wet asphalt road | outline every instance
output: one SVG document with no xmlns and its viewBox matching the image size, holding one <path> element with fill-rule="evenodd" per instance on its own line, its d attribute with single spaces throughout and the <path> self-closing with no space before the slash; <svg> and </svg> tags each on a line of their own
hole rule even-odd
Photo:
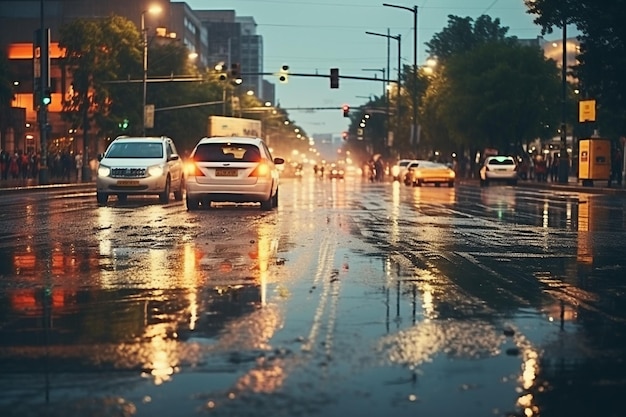
<svg viewBox="0 0 626 417">
<path fill-rule="evenodd" d="M 505 186 L 409 187 L 396 183 L 368 183 L 358 178 L 330 181 L 284 179 L 276 212 L 262 212 L 255 206 L 222 205 L 207 211 L 188 212 L 181 201 L 161 206 L 154 197 L 136 198 L 98 208 L 94 192 L 44 192 L 1 195 L 0 229 L 0 416 L 345 416 L 624 416 L 626 411 L 622 397 L 626 389 L 626 219 L 626 197 Z"/>
</svg>

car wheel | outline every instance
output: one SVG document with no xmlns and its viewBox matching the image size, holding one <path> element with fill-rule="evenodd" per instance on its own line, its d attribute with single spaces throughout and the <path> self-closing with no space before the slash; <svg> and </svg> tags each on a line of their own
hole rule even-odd
<svg viewBox="0 0 626 417">
<path fill-rule="evenodd" d="M 435 183 L 435 185 L 434 183 L 435 187 L 440 187 L 441 185 L 441 183 Z"/>
<path fill-rule="evenodd" d="M 117 197 L 118 201 L 121 202 L 126 202 L 127 200 L 127 196 L 128 198 L 127 194 L 118 194 Z"/>
<path fill-rule="evenodd" d="M 273 198 L 272 199 L 272 203 L 273 207 L 278 207 L 278 188 L 277 188 L 276 192 Z"/>
<path fill-rule="evenodd" d="M 454 187 L 454 183 L 455 185 L 454 181 L 449 181 L 448 183 L 448 187 Z"/>
<path fill-rule="evenodd" d="M 174 193 L 174 197 L 176 201 L 182 201 L 183 197 L 184 184 L 184 180 L 185 179 L 181 178 L 180 183 L 178 190 L 175 190 Z"/>
<path fill-rule="evenodd" d="M 514 186 L 517 185 L 517 180 L 511 180 L 510 183 L 510 185 Z"/>
<path fill-rule="evenodd" d="M 200 202 L 198 198 L 190 197 L 188 194 L 186 197 L 186 202 L 187 210 L 190 211 L 196 210 L 199 208 L 199 204 Z"/>
<path fill-rule="evenodd" d="M 98 192 L 97 195 L 97 201 L 99 205 L 106 205 L 108 200 L 108 194 Z"/>
<path fill-rule="evenodd" d="M 168 176 L 166 180 L 165 186 L 163 192 L 159 194 L 159 201 L 164 204 L 169 203 L 171 188 L 171 180 L 169 176 Z"/>
<path fill-rule="evenodd" d="M 413 183 L 413 186 L 420 187 L 422 186 L 422 180 L 419 179 L 417 180 Z"/>
<path fill-rule="evenodd" d="M 261 210 L 266 211 L 271 210 L 273 207 L 273 197 L 270 197 L 266 200 L 261 202 L 260 206 L 261 208 Z"/>
</svg>

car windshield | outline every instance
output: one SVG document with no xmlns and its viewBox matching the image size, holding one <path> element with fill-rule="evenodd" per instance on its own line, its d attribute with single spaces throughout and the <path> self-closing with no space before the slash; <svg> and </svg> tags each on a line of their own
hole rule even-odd
<svg viewBox="0 0 626 417">
<path fill-rule="evenodd" d="M 193 159 L 199 162 L 259 162 L 261 159 L 261 155 L 258 147 L 252 144 L 215 143 L 199 144 L 194 154 Z"/>
<path fill-rule="evenodd" d="M 140 158 L 163 158 L 163 147 L 161 143 L 131 142 L 120 142 L 118 143 L 113 143 L 110 147 L 105 156 L 108 158 L 131 158 L 135 159 Z"/>
</svg>

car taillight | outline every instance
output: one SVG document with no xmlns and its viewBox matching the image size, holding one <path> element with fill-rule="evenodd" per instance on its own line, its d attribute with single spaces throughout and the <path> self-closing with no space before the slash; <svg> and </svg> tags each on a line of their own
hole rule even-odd
<svg viewBox="0 0 626 417">
<path fill-rule="evenodd" d="M 270 167 L 267 163 L 263 162 L 262 162 L 257 165 L 257 166 L 251 173 L 249 176 L 252 177 L 270 177 L 270 171 L 271 173 Z"/>
<path fill-rule="evenodd" d="M 204 174 L 198 167 L 193 160 L 185 163 L 185 170 L 186 176 L 204 176 Z"/>
</svg>

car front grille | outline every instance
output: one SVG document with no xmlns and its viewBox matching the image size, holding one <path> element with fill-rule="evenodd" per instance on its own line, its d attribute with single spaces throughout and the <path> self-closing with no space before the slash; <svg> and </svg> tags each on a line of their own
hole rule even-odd
<svg viewBox="0 0 626 417">
<path fill-rule="evenodd" d="M 114 178 L 144 178 L 146 175 L 146 168 L 112 168 L 110 176 Z"/>
</svg>

